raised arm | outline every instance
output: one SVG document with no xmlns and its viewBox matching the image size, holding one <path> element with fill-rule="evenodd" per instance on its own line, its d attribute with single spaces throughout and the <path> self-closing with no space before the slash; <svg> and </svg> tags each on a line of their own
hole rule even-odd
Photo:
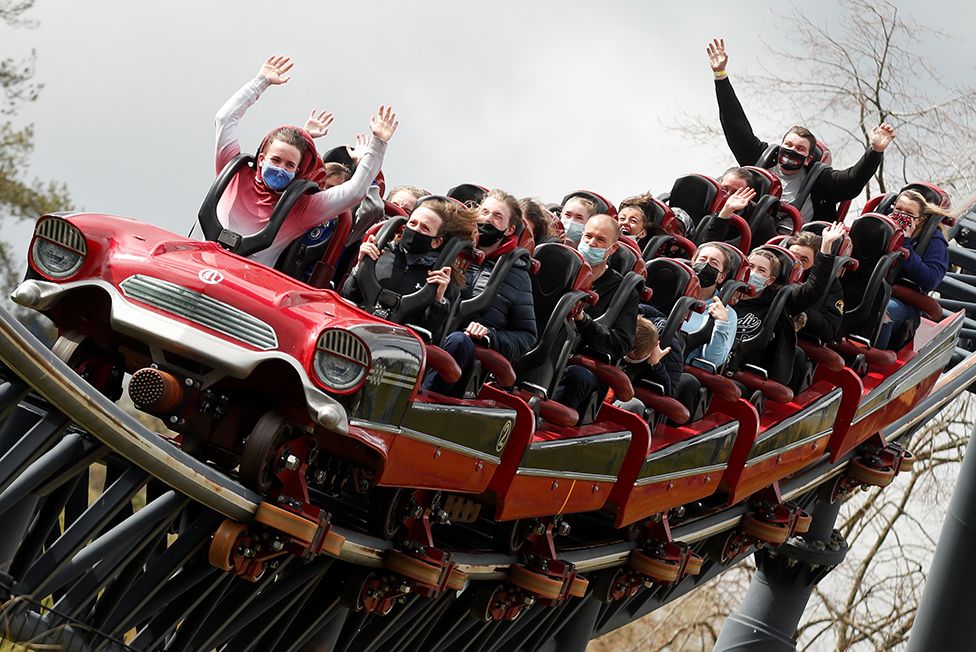
<svg viewBox="0 0 976 652">
<path fill-rule="evenodd" d="M 218 111 L 215 116 L 216 134 L 215 168 L 217 175 L 231 159 L 241 152 L 239 141 L 239 123 L 245 112 L 269 86 L 286 83 L 290 78 L 287 74 L 294 65 L 289 58 L 282 56 L 271 56 L 263 63 L 257 76 L 248 82 L 231 97 Z"/>
<path fill-rule="evenodd" d="M 895 130 L 885 122 L 874 128 L 870 135 L 870 144 L 859 161 L 849 168 L 842 170 L 828 169 L 819 177 L 813 189 L 820 197 L 833 202 L 839 202 L 854 198 L 859 194 L 877 170 L 882 160 L 884 152 L 895 138 Z"/>
<path fill-rule="evenodd" d="M 723 39 L 714 39 L 706 48 L 715 81 L 715 87 L 721 125 L 728 144 L 739 165 L 754 165 L 769 145 L 757 138 L 728 78 L 727 71 L 728 56 Z"/>
<path fill-rule="evenodd" d="M 397 116 L 391 107 L 381 106 L 376 114 L 371 117 L 370 122 L 371 135 L 363 145 L 357 141 L 357 147 L 350 152 L 351 156 L 359 161 L 353 176 L 346 182 L 312 195 L 311 199 L 310 210 L 306 211 L 307 221 L 306 228 L 311 228 L 354 206 L 362 200 L 372 182 L 379 173 L 389 139 L 393 136 L 398 126 Z"/>
</svg>

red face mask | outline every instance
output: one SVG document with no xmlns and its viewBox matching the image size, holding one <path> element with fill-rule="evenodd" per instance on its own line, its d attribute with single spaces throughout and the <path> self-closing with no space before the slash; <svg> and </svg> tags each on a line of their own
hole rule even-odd
<svg viewBox="0 0 976 652">
<path fill-rule="evenodd" d="M 896 210 L 892 210 L 889 216 L 902 230 L 902 231 L 906 233 L 910 231 L 914 222 L 915 218 L 913 215 L 904 211 Z"/>
</svg>

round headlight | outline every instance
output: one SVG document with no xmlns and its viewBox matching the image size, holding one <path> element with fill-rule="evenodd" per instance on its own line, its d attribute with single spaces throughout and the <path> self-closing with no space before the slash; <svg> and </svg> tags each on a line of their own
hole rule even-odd
<svg viewBox="0 0 976 652">
<path fill-rule="evenodd" d="M 61 279 L 69 277 L 78 271 L 84 260 L 87 250 L 85 238 L 78 228 L 59 217 L 46 217 L 39 220 L 35 229 L 31 251 L 31 259 L 37 271 L 52 279 Z"/>
<path fill-rule="evenodd" d="M 330 329 L 322 332 L 317 342 L 313 365 L 318 380 L 329 389 L 338 393 L 348 393 L 357 389 L 364 381 L 370 365 L 369 354 L 363 342 L 356 336 L 346 331 L 338 329 Z"/>
</svg>

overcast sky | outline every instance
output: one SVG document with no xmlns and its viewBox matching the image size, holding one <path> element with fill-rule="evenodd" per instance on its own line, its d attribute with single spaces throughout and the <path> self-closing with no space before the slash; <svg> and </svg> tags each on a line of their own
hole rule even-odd
<svg viewBox="0 0 976 652">
<path fill-rule="evenodd" d="M 694 171 L 715 174 L 733 162 L 723 139 L 697 143 L 670 127 L 686 113 L 717 122 L 713 86 L 704 48 L 711 35 L 725 35 L 731 55 L 729 73 L 758 72 L 765 53 L 761 41 L 788 46 L 791 26 L 773 14 L 779 3 L 759 2 L 482 2 L 310 2 L 89 0 L 84 2 L 40 0 L 28 15 L 39 23 L 34 29 L 0 27 L 4 57 L 38 52 L 36 80 L 45 84 L 39 100 L 22 108 L 15 123 L 34 125 L 36 146 L 29 174 L 65 182 L 78 208 L 137 217 L 185 234 L 213 177 L 213 114 L 232 93 L 256 74 L 264 58 L 275 53 L 290 55 L 296 63 L 290 83 L 267 90 L 242 123 L 242 147 L 254 151 L 264 133 L 281 123 L 302 123 L 312 108 L 328 108 L 337 118 L 320 151 L 351 140 L 356 131 L 367 130 L 369 113 L 384 101 L 396 107 L 401 123 L 383 163 L 388 184 L 413 183 L 440 193 L 460 182 L 473 182 L 554 201 L 572 189 L 588 186 L 615 201 L 644 190 L 667 191 L 676 177 Z M 943 41 L 928 54 L 955 73 L 972 74 L 966 41 Z M 772 118 L 747 104 L 755 131 L 764 139 L 777 139 L 792 120 Z M 972 26 L 976 12 L 972 1 L 939 11 L 941 26 Z M 4 238 L 26 247 L 30 227 L 3 222 Z M 837 8 L 803 5 L 817 21 L 829 26 L 838 20 Z M 909 3 L 903 8 L 923 19 L 931 4 Z"/>
</svg>

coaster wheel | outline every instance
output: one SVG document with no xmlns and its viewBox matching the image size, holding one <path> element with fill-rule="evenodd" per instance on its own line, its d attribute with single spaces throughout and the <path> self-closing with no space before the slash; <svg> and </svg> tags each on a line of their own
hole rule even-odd
<svg viewBox="0 0 976 652">
<path fill-rule="evenodd" d="M 872 467 L 867 465 L 859 458 L 855 458 L 850 461 L 847 472 L 855 480 L 863 484 L 871 486 L 883 487 L 887 486 L 892 482 L 894 475 L 890 466 L 886 466 L 879 468 Z"/>
<path fill-rule="evenodd" d="M 686 565 L 686 574 L 693 576 L 700 574 L 704 561 L 703 557 L 694 553 L 689 553 L 688 561 Z"/>
<path fill-rule="evenodd" d="M 516 555 L 525 545 L 527 540 L 525 534 L 525 522 L 521 520 L 497 522 L 493 535 L 493 546 L 495 551 L 511 555 Z"/>
<path fill-rule="evenodd" d="M 292 436 L 292 428 L 281 415 L 273 411 L 269 411 L 262 414 L 245 441 L 242 451 L 239 474 L 240 482 L 263 494 L 267 494 L 275 482 L 275 468 L 278 449 Z"/>
<path fill-rule="evenodd" d="M 797 534 L 803 534 L 809 531 L 809 529 L 812 523 L 812 515 L 811 515 L 803 510 L 798 510 L 797 517 L 795 523 L 794 532 Z"/>
<path fill-rule="evenodd" d="M 628 562 L 631 568 L 655 581 L 665 583 L 673 583 L 678 579 L 680 572 L 680 566 L 677 562 L 651 557 L 638 550 L 633 550 L 630 554 Z"/>
<path fill-rule="evenodd" d="M 351 569 L 344 581 L 340 595 L 340 604 L 352 611 L 358 612 L 362 611 L 368 607 L 366 594 L 370 587 L 378 583 L 379 576 L 376 572 L 362 568 Z"/>
<path fill-rule="evenodd" d="M 210 564 L 224 571 L 231 571 L 234 567 L 234 557 L 237 551 L 238 541 L 246 528 L 245 524 L 229 519 L 225 519 L 215 532 L 209 549 L 208 558 Z"/>
<path fill-rule="evenodd" d="M 580 598 L 585 597 L 590 584 L 588 579 L 578 575 L 574 577 L 569 590 L 569 596 Z"/>
<path fill-rule="evenodd" d="M 623 568 L 619 567 L 597 573 L 591 584 L 594 598 L 602 603 L 610 603 L 627 597 L 632 594 L 628 590 L 630 583 L 628 580 L 628 571 Z"/>
<path fill-rule="evenodd" d="M 455 568 L 453 568 L 450 574 L 446 585 L 447 589 L 455 591 L 463 591 L 467 585 L 469 579 L 467 574 Z"/>
<path fill-rule="evenodd" d="M 372 491 L 369 497 L 369 504 L 367 518 L 367 525 L 369 533 L 385 540 L 393 540 L 401 528 L 407 502 L 410 496 L 410 490 L 400 488 L 378 487 Z"/>
<path fill-rule="evenodd" d="M 772 545 L 779 545 L 786 542 L 789 537 L 789 529 L 787 524 L 770 522 L 761 519 L 753 513 L 747 513 L 742 519 L 741 526 L 743 531 L 746 535 L 764 543 Z"/>
<path fill-rule="evenodd" d="M 506 619 L 508 612 L 507 597 L 505 587 L 501 585 L 480 586 L 474 593 L 469 609 L 469 614 L 476 620 L 480 622 L 496 622 Z"/>
<path fill-rule="evenodd" d="M 906 473 L 912 470 L 916 457 L 911 451 L 903 450 L 899 459 L 898 469 L 899 473 Z"/>
<path fill-rule="evenodd" d="M 66 364 L 93 386 L 112 400 L 116 401 L 122 396 L 122 380 L 124 373 L 124 358 L 117 352 L 111 352 L 98 345 L 89 337 L 78 331 L 66 331 L 61 334 L 52 347 L 52 353 Z M 101 364 L 110 365 L 107 369 Z M 88 362 L 96 362 L 89 366 Z"/>
<path fill-rule="evenodd" d="M 561 598 L 563 587 L 563 580 L 554 579 L 547 576 L 530 570 L 520 565 L 513 565 L 510 569 L 509 580 L 512 584 L 542 599 L 554 600 Z"/>
<path fill-rule="evenodd" d="M 424 585 L 433 587 L 438 585 L 441 577 L 441 568 L 419 559 L 410 556 L 392 548 L 386 552 L 383 561 L 384 568 Z"/>
</svg>

